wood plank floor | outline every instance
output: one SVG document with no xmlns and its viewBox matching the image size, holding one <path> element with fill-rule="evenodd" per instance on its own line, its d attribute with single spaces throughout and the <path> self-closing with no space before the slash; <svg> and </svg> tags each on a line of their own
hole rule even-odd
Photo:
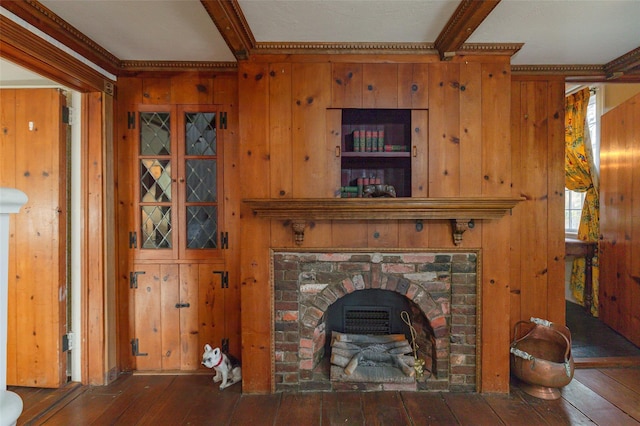
<svg viewBox="0 0 640 426">
<path fill-rule="evenodd" d="M 96 387 L 70 385 L 63 389 L 55 390 L 9 387 L 23 397 L 25 407 L 18 425 L 278 425 L 565 425 L 640 425 L 640 367 L 575 370 L 575 379 L 562 390 L 562 398 L 554 401 L 536 399 L 522 392 L 514 382 L 510 395 L 400 392 L 286 393 L 267 395 L 242 395 L 240 384 L 222 391 L 213 383 L 210 375 L 124 375 L 107 387 Z"/>
</svg>

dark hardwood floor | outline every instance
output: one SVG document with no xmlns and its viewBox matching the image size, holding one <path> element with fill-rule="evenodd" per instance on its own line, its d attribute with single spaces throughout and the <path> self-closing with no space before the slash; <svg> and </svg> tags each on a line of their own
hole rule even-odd
<svg viewBox="0 0 640 426">
<path fill-rule="evenodd" d="M 212 381 L 212 375 L 124 375 L 107 387 L 95 387 L 70 384 L 61 389 L 9 388 L 20 395 L 25 403 L 19 425 L 284 425 L 560 425 L 640 425 L 640 349 L 576 305 L 567 303 L 567 324 L 572 332 L 573 341 L 572 348 L 577 367 L 573 381 L 562 390 L 562 398 L 555 401 L 540 400 L 525 394 L 513 380 L 510 395 L 445 393 L 379 392 L 303 393 L 297 394 L 243 395 L 238 384 L 221 392 Z"/>
<path fill-rule="evenodd" d="M 23 397 L 25 407 L 19 425 L 304 425 L 578 425 L 640 425 L 640 367 L 576 370 L 574 380 L 562 390 L 562 398 L 554 401 L 536 399 L 522 392 L 515 382 L 509 395 L 484 394 L 392 392 L 286 393 L 267 395 L 243 395 L 239 383 L 221 392 L 210 375 L 124 375 L 108 386 L 94 387 L 71 384 L 60 390 L 9 388 Z"/>
</svg>

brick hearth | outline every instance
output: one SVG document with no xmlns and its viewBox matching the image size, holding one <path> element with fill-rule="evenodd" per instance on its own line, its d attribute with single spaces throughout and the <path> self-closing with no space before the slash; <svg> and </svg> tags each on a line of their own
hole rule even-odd
<svg viewBox="0 0 640 426">
<path fill-rule="evenodd" d="M 380 289 L 400 294 L 410 301 L 412 323 L 417 332 L 418 358 L 425 359 L 431 373 L 417 380 L 413 390 L 439 390 L 463 392 L 476 390 L 476 340 L 478 251 L 414 252 L 407 251 L 397 252 L 273 252 L 275 372 L 275 391 L 338 390 L 392 390 L 408 387 L 394 384 L 338 383 L 329 381 L 329 363 L 325 348 L 326 336 L 325 331 L 327 309 L 337 300 L 353 292 Z"/>
</svg>

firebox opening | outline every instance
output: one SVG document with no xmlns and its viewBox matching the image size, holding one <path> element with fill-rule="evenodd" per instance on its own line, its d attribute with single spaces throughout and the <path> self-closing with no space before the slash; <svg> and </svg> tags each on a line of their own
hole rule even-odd
<svg viewBox="0 0 640 426">
<path fill-rule="evenodd" d="M 325 315 L 327 336 L 331 336 L 331 331 L 337 331 L 342 333 L 361 334 L 403 334 L 410 340 L 411 335 L 408 325 L 401 320 L 401 311 L 411 311 L 411 304 L 405 297 L 394 292 L 377 289 L 368 289 L 370 290 L 356 291 L 339 299 L 329 307 Z M 330 338 L 325 343 L 325 353 L 330 353 Z"/>
</svg>

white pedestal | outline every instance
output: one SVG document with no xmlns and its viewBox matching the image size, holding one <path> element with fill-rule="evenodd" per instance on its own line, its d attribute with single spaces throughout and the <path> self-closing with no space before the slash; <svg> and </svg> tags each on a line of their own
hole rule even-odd
<svg viewBox="0 0 640 426">
<path fill-rule="evenodd" d="M 0 188 L 0 414 L 0 426 L 15 425 L 23 409 L 23 403 L 20 397 L 16 394 L 7 390 L 6 381 L 7 357 L 7 335 L 8 313 L 8 271 L 9 229 L 9 214 L 18 213 L 20 209 L 28 200 L 26 195 L 19 190 L 8 188 Z"/>
</svg>

